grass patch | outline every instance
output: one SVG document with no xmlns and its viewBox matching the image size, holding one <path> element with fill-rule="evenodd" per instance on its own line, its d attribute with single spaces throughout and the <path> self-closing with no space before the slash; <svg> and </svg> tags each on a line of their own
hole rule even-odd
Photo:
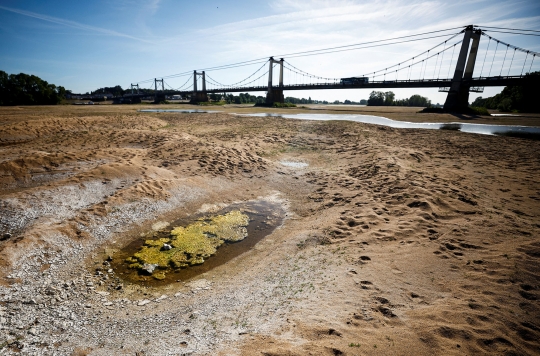
<svg viewBox="0 0 540 356">
<path fill-rule="evenodd" d="M 281 108 L 285 108 L 296 107 L 296 105 L 292 103 L 282 103 L 276 102 L 270 105 L 265 103 L 255 103 L 254 107 L 266 107 Z"/>
<path fill-rule="evenodd" d="M 199 102 L 195 105 L 204 106 L 221 106 L 226 105 L 226 101 L 220 101 L 218 102 Z"/>
</svg>

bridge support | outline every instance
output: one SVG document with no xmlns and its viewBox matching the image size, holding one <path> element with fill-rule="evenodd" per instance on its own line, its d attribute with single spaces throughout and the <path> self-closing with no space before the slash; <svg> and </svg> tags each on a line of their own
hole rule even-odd
<svg viewBox="0 0 540 356">
<path fill-rule="evenodd" d="M 200 73 L 198 73 L 195 69 L 193 76 L 194 80 L 193 87 L 194 90 L 190 101 L 193 104 L 201 102 L 207 102 L 209 101 L 206 89 L 205 70 Z M 202 79 L 202 91 L 198 91 L 197 88 L 197 78 L 200 76 Z"/>
<path fill-rule="evenodd" d="M 283 86 L 283 65 L 284 59 L 282 58 L 278 61 L 271 57 L 270 56 L 269 65 L 269 72 L 268 89 L 266 97 L 266 105 L 272 105 L 277 102 L 280 103 L 284 103 Z M 280 66 L 279 87 L 275 88 L 272 86 L 273 74 L 273 65 L 278 63 Z"/>
<path fill-rule="evenodd" d="M 155 86 L 154 99 L 154 103 L 158 103 L 165 100 L 165 96 L 164 83 L 163 79 L 159 79 L 155 78 Z M 161 86 L 161 93 L 158 92 L 158 82 Z"/>
<path fill-rule="evenodd" d="M 444 110 L 449 111 L 462 111 L 467 109 L 469 104 L 468 102 L 469 96 L 470 85 L 468 82 L 472 77 L 481 35 L 481 30 L 474 30 L 472 26 L 468 26 L 465 30 L 464 36 L 452 82 L 444 106 Z M 467 54 L 468 53 L 471 39 L 473 40 L 467 60 Z M 466 60 L 467 62 L 465 67 Z"/>
<path fill-rule="evenodd" d="M 137 96 L 139 93 L 139 84 L 131 84 L 131 93 L 133 96 L 134 92 L 135 87 L 137 91 L 136 92 Z"/>
</svg>

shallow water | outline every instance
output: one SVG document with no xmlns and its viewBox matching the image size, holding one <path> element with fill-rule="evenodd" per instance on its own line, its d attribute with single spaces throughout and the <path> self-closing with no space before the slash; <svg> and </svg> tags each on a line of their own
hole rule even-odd
<svg viewBox="0 0 540 356">
<path fill-rule="evenodd" d="M 452 130 L 470 133 L 489 135 L 509 136 L 536 139 L 540 139 L 540 127 L 534 127 L 511 125 L 490 125 L 452 122 L 448 123 L 416 123 L 393 120 L 383 117 L 367 115 L 349 114 L 288 114 L 266 113 L 255 113 L 251 114 L 236 114 L 243 116 L 272 117 L 279 117 L 291 119 L 327 121 L 336 120 L 342 120 L 366 123 L 386 126 L 395 128 L 432 129 Z"/>
<path fill-rule="evenodd" d="M 194 109 L 143 109 L 137 111 L 142 112 L 166 112 L 185 113 L 216 113 L 220 111 L 210 111 Z"/>
<path fill-rule="evenodd" d="M 281 204 L 262 200 L 231 205 L 221 211 L 210 214 L 202 214 L 188 218 L 177 220 L 171 223 L 169 228 L 156 234 L 155 239 L 168 236 L 171 229 L 177 226 L 185 226 L 204 216 L 225 214 L 233 210 L 239 210 L 248 215 L 250 220 L 247 230 L 248 234 L 246 238 L 241 241 L 232 243 L 225 243 L 217 249 L 216 254 L 210 257 L 202 264 L 181 269 L 167 271 L 165 280 L 157 280 L 151 276 L 142 274 L 137 270 L 129 268 L 125 259 L 140 250 L 145 241 L 149 237 L 138 237 L 114 255 L 111 265 L 117 276 L 127 282 L 134 283 L 145 286 L 160 286 L 179 281 L 185 281 L 210 270 L 227 262 L 245 252 L 253 248 L 255 244 L 274 231 L 274 229 L 282 224 L 285 216 L 285 212 Z"/>
</svg>

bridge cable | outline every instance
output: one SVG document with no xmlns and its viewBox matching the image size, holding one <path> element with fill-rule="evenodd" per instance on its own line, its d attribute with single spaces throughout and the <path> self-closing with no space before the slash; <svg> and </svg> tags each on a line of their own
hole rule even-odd
<svg viewBox="0 0 540 356">
<path fill-rule="evenodd" d="M 500 75 L 498 76 L 501 76 L 505 61 L 507 53 L 509 46 L 510 45 L 507 45 L 507 49 L 506 49 L 503 61 L 503 63 L 501 67 Z"/>
<path fill-rule="evenodd" d="M 538 36 L 536 37 L 540 36 L 540 34 L 526 33 L 513 32 L 505 31 L 488 30 L 490 29 L 484 31 L 486 31 L 499 33 L 503 33 L 519 35 Z"/>
<path fill-rule="evenodd" d="M 526 62 L 528 58 L 529 53 L 527 51 L 527 54 L 524 61 L 522 69 L 520 76 L 520 78 L 523 74 L 524 69 Z"/>
<path fill-rule="evenodd" d="M 500 27 L 484 26 L 474 25 L 475 27 L 486 28 L 490 28 L 499 29 L 515 31 L 535 32 L 540 32 L 539 30 L 521 29 L 514 29 L 510 28 Z"/>
<path fill-rule="evenodd" d="M 178 88 L 177 90 L 180 91 L 180 89 L 181 89 L 186 85 L 187 85 L 188 82 L 192 79 L 193 75 L 194 74 L 192 74 L 183 85 Z"/>
<path fill-rule="evenodd" d="M 495 51 L 493 57 L 492 62 L 489 73 L 488 72 L 488 77 L 490 77 L 490 74 L 493 66 L 494 60 L 495 59 L 498 48 L 499 41 L 497 39 L 497 43 Z"/>
<path fill-rule="evenodd" d="M 537 54 L 535 55 L 540 55 L 540 53 L 535 51 L 529 50 L 519 47 L 509 44 L 503 41 L 502 41 L 490 36 L 487 34 L 483 32 L 482 31 L 482 35 L 491 38 L 496 41 L 503 44 L 515 49 L 516 49 L 524 53 L 529 52 Z"/>
<path fill-rule="evenodd" d="M 424 67 L 424 62 L 426 62 L 431 58 L 441 53 L 442 51 L 438 51 L 440 52 L 433 54 L 427 58 L 423 60 L 413 63 L 408 67 L 405 67 L 399 70 L 402 70 L 408 68 L 409 68 L 410 73 L 408 74 L 411 75 L 412 71 L 412 67 L 420 63 L 421 65 L 419 76 L 422 76 L 422 74 L 425 68 Z M 451 48 L 455 48 L 456 45 L 462 42 L 462 40 L 459 40 L 453 47 L 449 47 L 444 49 L 443 51 L 444 51 L 448 50 Z M 385 74 L 381 74 L 375 75 L 377 72 L 373 72 L 373 78 L 379 77 L 380 76 Z M 378 72 L 384 71 L 385 70 L 382 70 Z M 396 65 L 392 66 L 395 67 Z"/>
<path fill-rule="evenodd" d="M 442 42 L 434 46 L 428 50 L 420 53 L 420 54 L 415 55 L 412 59 L 419 57 L 425 53 L 426 53 L 442 45 L 446 42 L 451 40 L 463 32 L 460 32 L 453 35 L 445 41 Z M 396 65 L 392 66 L 387 68 L 388 69 L 398 66 Z M 383 72 L 384 70 L 380 70 L 373 73 Z M 441 36 L 436 36 L 439 37 L 443 37 Z M 425 39 L 429 39 L 427 38 L 422 38 Z M 410 41 L 406 41 L 404 42 L 408 42 Z M 408 61 L 408 60 L 409 59 L 405 60 Z M 429 37 L 432 38 L 434 37 Z"/>
<path fill-rule="evenodd" d="M 532 66 L 535 58 L 536 54 L 533 54 L 533 58 L 531 62 L 530 68 L 528 73 L 531 73 Z"/>
<path fill-rule="evenodd" d="M 436 56 L 442 52 L 450 49 L 451 48 L 455 49 L 456 45 L 462 42 L 462 40 L 459 40 L 454 46 L 446 48 L 442 51 L 440 51 L 430 56 L 426 59 L 413 63 L 407 67 L 402 68 L 401 70 L 408 68 L 409 68 L 409 80 L 412 73 L 412 67 L 420 63 L 421 65 L 419 76 L 422 76 L 422 74 L 424 70 L 424 62 L 428 61 L 432 57 Z M 378 72 L 373 72 L 373 78 L 375 78 L 383 75 L 386 73 L 384 73 L 376 75 L 374 74 Z M 383 72 L 386 70 L 382 69 L 384 70 L 377 71 L 379 72 Z M 395 65 L 391 67 L 396 67 L 398 65 Z M 389 69 L 390 67 L 389 67 L 385 69 Z M 413 59 L 415 58 L 417 57 L 413 57 Z"/>
<path fill-rule="evenodd" d="M 487 55 L 489 50 L 491 39 L 490 37 L 488 43 L 488 44 L 485 55 L 482 66 L 480 74 L 480 77 L 482 77 L 483 71 L 484 66 Z"/>
<path fill-rule="evenodd" d="M 257 69 L 257 70 L 247 77 L 242 80 L 232 84 L 224 84 L 219 82 L 214 79 L 213 79 L 208 75 L 206 75 L 206 77 L 211 79 L 215 83 L 224 87 L 228 87 L 231 88 L 246 81 L 252 77 L 256 74 L 267 64 L 268 60 L 266 60 L 262 65 L 262 66 Z"/>
<path fill-rule="evenodd" d="M 508 71 L 507 76 L 509 76 L 509 75 L 513 61 L 514 57 L 515 57 L 516 49 L 514 49 L 514 51 L 510 65 Z"/>
<path fill-rule="evenodd" d="M 454 77 L 450 77 L 450 72 L 452 65 L 454 55 L 455 51 L 455 48 L 457 44 L 458 43 L 454 44 L 452 54 L 451 60 L 449 66 L 448 74 L 448 78 L 452 79 Z"/>
<path fill-rule="evenodd" d="M 439 70 L 437 75 L 437 79 L 441 78 L 440 77 L 440 71 L 441 71 L 444 60 L 444 54 L 446 50 L 446 40 L 445 42 L 445 46 L 443 50 L 443 54 L 441 60 L 440 67 L 439 65 Z"/>
<path fill-rule="evenodd" d="M 439 53 L 437 53 L 436 63 L 434 67 L 433 77 L 431 78 L 435 78 L 435 75 L 437 67 L 439 57 Z"/>
<path fill-rule="evenodd" d="M 284 54 L 276 55 L 274 56 L 279 57 L 287 57 L 292 58 L 298 55 L 302 55 L 310 53 L 314 53 L 313 55 L 319 54 L 313 52 L 320 52 L 351 47 L 362 46 L 369 44 L 391 41 L 401 39 L 413 37 L 417 37 L 436 33 L 449 31 L 459 29 L 464 29 L 464 25 L 459 27 L 456 27 L 442 30 L 432 31 L 427 32 L 418 34 L 403 36 L 396 37 L 382 40 L 378 40 L 359 43 L 348 45 L 332 47 L 315 50 L 296 52 Z M 429 37 L 427 38 L 443 37 L 449 34 L 446 34 L 433 37 Z M 329 53 L 334 53 L 332 52 L 326 52 Z M 462 30 L 460 33 L 464 32 Z"/>
<path fill-rule="evenodd" d="M 426 61 L 424 70 L 424 74 L 422 76 L 422 80 L 424 80 L 426 71 L 427 71 L 427 67 L 428 61 L 429 49 L 428 52 L 426 54 Z"/>
</svg>

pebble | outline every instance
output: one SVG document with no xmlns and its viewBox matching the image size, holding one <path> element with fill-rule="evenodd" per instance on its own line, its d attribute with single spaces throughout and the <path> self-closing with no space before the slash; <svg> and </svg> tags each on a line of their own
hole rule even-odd
<svg viewBox="0 0 540 356">
<path fill-rule="evenodd" d="M 151 302 L 150 300 L 146 299 L 144 300 L 139 301 L 137 305 L 139 306 L 143 306 Z"/>
</svg>

